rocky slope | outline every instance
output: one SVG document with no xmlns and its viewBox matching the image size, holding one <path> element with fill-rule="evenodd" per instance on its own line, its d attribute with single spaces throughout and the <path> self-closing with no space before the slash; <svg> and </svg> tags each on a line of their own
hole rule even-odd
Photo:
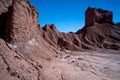
<svg viewBox="0 0 120 80">
<path fill-rule="evenodd" d="M 54 53 L 56 53 L 49 44 L 45 41 L 44 40 L 41 35 L 40 28 L 38 27 L 38 23 L 37 19 L 38 17 L 38 13 L 36 9 L 27 1 L 29 0 L 10 0 L 8 1 L 4 0 L 0 0 L 1 8 L 0 6 L 1 11 L 0 14 L 0 80 L 40 80 L 40 71 L 42 67 L 38 64 L 43 62 L 45 60 L 53 57 L 57 54 Z M 43 60 L 41 59 L 45 59 Z"/>
<path fill-rule="evenodd" d="M 119 68 L 119 57 L 112 57 L 108 55 L 109 59 L 104 58 L 104 56 L 100 57 L 100 62 L 103 58 L 103 60 L 109 60 L 106 64 L 112 63 L 110 64 L 114 66 L 112 67 L 108 67 L 112 70 L 105 75 L 107 76 L 102 76 L 106 73 L 100 71 L 96 72 L 97 69 L 106 70 L 106 68 L 99 68 L 102 66 L 106 66 L 101 63 L 97 64 L 99 61 L 94 64 L 94 61 L 90 63 L 90 62 L 89 61 L 82 64 L 82 61 L 80 57 L 80 62 L 83 66 L 73 66 L 76 65 L 79 61 L 77 60 L 70 61 L 73 59 L 76 59 L 76 56 L 70 57 L 74 54 L 81 53 L 87 50 L 97 50 L 101 49 L 104 51 L 104 50 L 113 49 L 113 53 L 117 52 L 118 53 L 119 53 L 120 47 L 120 29 L 113 24 L 112 17 L 113 15 L 111 11 L 104 10 L 100 9 L 92 8 L 89 7 L 86 11 L 86 23 L 84 28 L 80 30 L 79 30 L 75 33 L 62 33 L 57 30 L 54 24 L 48 25 L 50 24 L 46 24 L 43 28 L 38 25 L 37 17 L 38 19 L 38 13 L 34 6 L 31 5 L 28 0 L 0 0 L 0 80 L 54 80 L 89 80 L 90 78 L 93 80 L 119 80 Z M 79 55 L 77 56 L 86 57 L 83 59 L 91 59 L 92 56 L 89 56 L 88 52 L 87 51 L 85 55 Z M 98 53 L 99 54 L 103 53 L 107 54 L 107 52 L 94 52 L 95 51 L 91 52 L 94 54 Z M 91 71 L 93 67 L 91 67 L 90 68 L 90 64 L 93 64 L 92 66 L 98 66 L 92 71 Z M 99 58 L 95 56 L 95 60 Z M 115 66 L 118 70 L 114 69 Z M 111 72 L 110 76 L 107 75 Z M 91 16 L 90 13 L 94 13 Z M 88 57 L 84 56 L 88 54 Z M 112 60 L 113 58 L 113 63 L 111 62 Z M 86 69 L 86 65 L 89 65 L 87 67 Z M 89 74 L 88 78 L 86 76 Z M 114 75 L 113 79 L 111 77 Z M 70 74 L 73 73 L 75 74 Z"/>
</svg>

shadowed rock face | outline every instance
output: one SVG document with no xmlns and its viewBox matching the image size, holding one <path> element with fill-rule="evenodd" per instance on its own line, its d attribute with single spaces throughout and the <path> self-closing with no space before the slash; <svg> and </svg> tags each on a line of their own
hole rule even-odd
<svg viewBox="0 0 120 80">
<path fill-rule="evenodd" d="M 6 32 L 7 29 L 8 23 L 10 19 L 12 9 L 13 1 L 12 0 L 6 1 L 8 0 L 0 0 L 0 6 L 1 4 L 0 9 L 0 38 L 1 38 L 5 39 L 7 32 L 6 34 L 7 30 Z"/>
<path fill-rule="evenodd" d="M 61 64 L 60 60 L 64 60 L 64 59 L 56 60 L 59 62 L 54 61 L 53 59 L 66 53 L 71 53 L 71 51 L 81 51 L 101 48 L 102 49 L 109 49 L 120 50 L 120 29 L 114 25 L 113 26 L 112 15 L 113 15 L 111 11 L 107 11 L 105 10 L 93 8 L 88 8 L 86 12 L 86 24 L 84 28 L 80 30 L 79 30 L 75 33 L 69 32 L 71 33 L 67 33 L 59 32 L 56 28 L 54 24 L 51 25 L 47 24 L 43 27 L 41 28 L 38 24 L 37 17 L 38 19 L 38 13 L 36 9 L 30 4 L 28 0 L 0 0 L 0 7 L 1 5 L 0 12 L 0 80 L 52 80 L 56 80 L 60 78 L 60 80 L 62 79 L 69 80 L 85 80 L 83 79 L 88 80 L 92 77 L 92 79 L 97 80 L 104 80 L 102 79 L 97 76 L 92 72 L 86 71 L 82 71 L 81 72 L 82 68 L 73 68 L 76 66 L 71 65 L 72 62 L 76 63 L 76 62 L 68 60 L 69 64 L 65 62 L 65 70 L 62 68 L 64 64 Z M 74 76 L 74 75 L 69 78 L 69 75 L 72 75 L 70 71 L 78 75 Z M 51 72 L 57 76 L 52 75 L 51 74 L 50 76 Z M 70 57 L 68 56 L 64 58 L 66 59 Z M 61 72 L 59 74 L 59 70 L 60 68 Z M 91 74 L 87 77 L 84 77 L 88 75 L 89 74 Z M 83 75 L 85 76 L 80 76 L 79 74 Z M 51 69 L 55 69 L 55 74 L 54 71 L 54 70 Z M 76 71 L 75 69 L 80 69 Z M 58 63 L 57 67 L 56 63 Z M 58 71 L 57 75 L 56 71 Z M 66 72 L 67 70 L 67 73 L 63 73 Z M 76 56 L 75 59 L 76 61 Z"/>
</svg>

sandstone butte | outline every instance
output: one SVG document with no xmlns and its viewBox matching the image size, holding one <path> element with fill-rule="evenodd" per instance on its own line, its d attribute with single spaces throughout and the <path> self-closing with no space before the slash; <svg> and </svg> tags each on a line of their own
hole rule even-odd
<svg viewBox="0 0 120 80">
<path fill-rule="evenodd" d="M 34 6 L 30 4 L 31 3 L 27 0 L 0 0 L 0 80 L 120 80 L 120 30 L 119 23 L 115 25 L 113 21 L 113 14 L 111 11 L 89 7 L 86 11 L 85 14 L 85 26 L 81 29 L 74 33 L 73 32 L 67 33 L 59 32 L 56 28 L 54 24 L 46 24 L 43 28 L 39 25 L 37 20 L 38 16 L 38 12 Z"/>
</svg>

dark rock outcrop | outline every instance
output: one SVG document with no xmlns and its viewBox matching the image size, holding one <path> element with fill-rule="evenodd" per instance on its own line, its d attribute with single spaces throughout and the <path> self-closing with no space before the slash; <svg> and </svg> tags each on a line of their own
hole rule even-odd
<svg viewBox="0 0 120 80">
<path fill-rule="evenodd" d="M 93 23 L 106 23 L 113 24 L 113 20 L 112 22 L 113 18 L 113 13 L 110 11 L 105 10 L 98 8 L 100 9 L 94 8 L 89 7 L 86 11 L 85 14 L 85 26 L 91 26 L 95 24 Z"/>
</svg>

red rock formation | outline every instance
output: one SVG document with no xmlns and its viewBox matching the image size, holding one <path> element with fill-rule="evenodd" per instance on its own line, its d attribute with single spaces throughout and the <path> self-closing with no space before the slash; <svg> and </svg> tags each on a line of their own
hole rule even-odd
<svg viewBox="0 0 120 80">
<path fill-rule="evenodd" d="M 56 30 L 55 26 L 47 25 L 46 24 L 44 28 L 43 26 L 43 38 L 51 45 L 59 49 L 59 48 L 63 49 L 64 47 L 64 49 L 76 51 L 85 49 L 89 49 L 104 48 L 119 49 L 120 49 L 119 40 L 120 40 L 119 37 L 120 37 L 119 33 L 118 28 L 113 25 L 106 23 L 98 24 L 100 23 L 95 23 L 93 26 L 89 27 L 84 27 L 84 28 L 80 30 L 75 33 L 62 33 L 57 30 Z M 106 43 L 107 42 L 109 43 Z"/>
<path fill-rule="evenodd" d="M 95 22 L 100 23 L 106 23 L 113 24 L 113 20 L 112 22 L 113 18 L 113 13 L 110 11 L 105 10 L 98 8 L 100 9 L 94 8 L 89 7 L 86 11 L 85 14 L 85 26 L 90 26 L 94 25 Z"/>
<path fill-rule="evenodd" d="M 9 11 L 4 12 L 4 9 L 2 15 L 0 17 L 0 38 L 4 39 L 9 45 L 12 49 L 21 53 L 28 58 L 32 60 L 35 59 L 39 58 L 40 59 L 42 57 L 51 57 L 55 52 L 50 48 L 49 44 L 45 42 L 41 35 L 40 28 L 38 25 L 38 21 L 37 20 L 38 16 L 38 12 L 37 11 L 28 1 L 29 0 L 14 0 L 12 6 L 10 3 L 10 6 L 8 10 Z M 44 54 L 39 54 L 41 52 Z M 45 50 L 48 49 L 48 51 Z M 35 52 L 36 54 L 33 53 Z M 48 53 L 49 51 L 49 55 Z M 8 4 L 9 6 L 9 3 Z"/>
<path fill-rule="evenodd" d="M 45 25 L 42 29 L 43 29 L 43 38 L 51 45 L 57 48 L 63 48 L 69 50 L 81 50 L 81 47 L 77 46 L 77 44 L 78 46 L 80 42 L 78 36 L 79 35 L 77 35 L 74 33 L 62 33 L 57 30 L 55 26 L 56 25 L 51 24 L 53 25 L 47 25 L 49 24 Z"/>
<path fill-rule="evenodd" d="M 42 66 L 38 64 L 43 61 L 41 59 L 45 58 L 44 59 L 44 60 L 49 58 L 49 59 L 54 57 L 56 52 L 52 50 L 55 48 L 53 48 L 45 41 L 41 35 L 42 32 L 40 32 L 41 28 L 38 26 L 38 22 L 37 20 L 38 16 L 38 12 L 37 11 L 28 1 L 29 0 L 8 0 L 10 1 L 4 0 L 0 0 L 0 4 L 1 8 L 0 13 L 0 51 L 0 80 L 40 80 L 40 71 L 42 67 Z"/>
</svg>

